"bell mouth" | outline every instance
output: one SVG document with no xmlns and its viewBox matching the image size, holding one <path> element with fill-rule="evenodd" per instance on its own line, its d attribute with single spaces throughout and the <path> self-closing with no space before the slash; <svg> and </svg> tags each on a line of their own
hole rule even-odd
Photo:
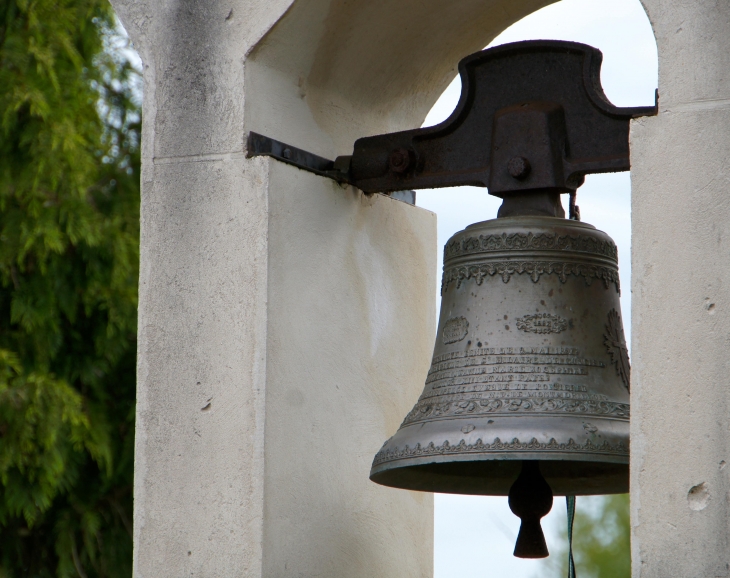
<svg viewBox="0 0 730 578">
<path fill-rule="evenodd" d="M 541 453 L 520 452 L 492 456 L 488 459 L 474 460 L 456 460 L 452 457 L 443 457 L 427 463 L 417 459 L 404 463 L 390 463 L 372 467 L 370 480 L 381 485 L 408 490 L 457 494 L 507 496 L 512 485 L 519 474 L 524 460 L 537 460 L 542 474 L 555 495 L 592 495 L 629 493 L 629 469 L 628 458 L 613 457 L 615 461 L 608 461 L 602 456 L 600 461 L 592 461 L 588 455 L 585 460 L 572 456 L 568 459 L 548 459 Z"/>
<path fill-rule="evenodd" d="M 538 415 L 517 413 L 513 415 L 470 415 L 405 423 L 394 436 L 387 441 L 375 456 L 370 474 L 371 480 L 382 485 L 405 489 L 444 493 L 507 496 L 511 485 L 519 475 L 523 461 L 535 460 L 555 495 L 592 495 L 625 493 L 629 491 L 629 454 L 628 419 L 593 415 L 588 422 L 586 416 L 543 413 Z"/>
</svg>

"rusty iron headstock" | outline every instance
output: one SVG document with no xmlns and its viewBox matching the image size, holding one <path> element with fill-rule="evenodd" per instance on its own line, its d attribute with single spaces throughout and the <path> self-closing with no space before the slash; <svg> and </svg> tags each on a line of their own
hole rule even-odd
<svg viewBox="0 0 730 578">
<path fill-rule="evenodd" d="M 581 185 L 586 174 L 629 170 L 629 121 L 633 118 L 656 114 L 658 106 L 619 108 L 608 102 L 600 83 L 601 51 L 587 45 L 561 41 L 527 41 L 490 48 L 468 56 L 458 64 L 463 89 L 457 107 L 448 119 L 436 126 L 362 138 L 355 141 L 353 155 L 338 157 L 334 163 L 292 147 L 283 148 L 284 155 L 276 155 L 275 147 L 265 150 L 257 139 L 266 138 L 252 133 L 249 138 L 249 154 L 267 154 L 340 181 L 351 183 L 367 193 L 468 185 L 488 188 L 490 194 L 507 199 L 529 199 L 534 204 L 541 193 L 557 200 L 559 193 L 572 193 Z M 310 168 L 302 155 L 312 157 Z"/>
<path fill-rule="evenodd" d="M 656 107 L 619 108 L 612 105 L 604 95 L 600 81 L 601 51 L 583 44 L 558 41 L 527 41 L 491 48 L 466 57 L 458 64 L 463 89 L 458 105 L 450 117 L 437 126 L 363 138 L 356 140 L 350 163 L 350 180 L 365 192 L 379 192 L 464 185 L 488 187 L 490 193 L 497 196 L 535 189 L 554 188 L 566 191 L 575 190 L 586 173 L 615 172 L 629 170 L 629 120 L 636 117 L 656 114 Z"/>
</svg>

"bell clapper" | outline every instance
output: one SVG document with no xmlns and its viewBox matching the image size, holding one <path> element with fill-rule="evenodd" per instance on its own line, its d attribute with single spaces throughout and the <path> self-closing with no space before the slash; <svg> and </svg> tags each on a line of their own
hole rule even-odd
<svg viewBox="0 0 730 578">
<path fill-rule="evenodd" d="M 540 522 L 541 518 L 548 514 L 552 508 L 553 498 L 552 490 L 540 472 L 538 460 L 524 460 L 520 474 L 510 489 L 508 498 L 511 511 L 522 520 L 514 551 L 514 556 L 522 558 L 543 558 L 549 555 L 546 543 Z"/>
</svg>

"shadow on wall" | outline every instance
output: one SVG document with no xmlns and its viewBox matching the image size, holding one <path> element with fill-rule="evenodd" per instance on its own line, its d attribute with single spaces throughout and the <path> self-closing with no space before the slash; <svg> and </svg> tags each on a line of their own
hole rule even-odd
<svg viewBox="0 0 730 578">
<path fill-rule="evenodd" d="M 394 3 L 387 0 L 361 0 L 356 2 L 314 0 L 296 2 L 285 16 L 255 47 L 245 73 L 246 131 L 255 131 L 329 158 L 351 153 L 353 142 L 360 137 L 419 126 L 438 97 L 455 75 L 458 61 L 464 56 L 481 49 L 506 28 L 526 15 L 552 2 L 547 0 L 466 0 L 457 3 L 404 0 Z"/>
</svg>

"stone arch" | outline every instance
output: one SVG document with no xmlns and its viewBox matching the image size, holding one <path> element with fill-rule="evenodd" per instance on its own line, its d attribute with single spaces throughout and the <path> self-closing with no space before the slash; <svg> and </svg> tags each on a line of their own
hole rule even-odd
<svg viewBox="0 0 730 578">
<path fill-rule="evenodd" d="M 355 139 L 362 136 L 411 128 L 419 125 L 435 101 L 456 73 L 456 65 L 463 56 L 481 49 L 503 30 L 526 15 L 549 4 L 555 0 L 466 0 L 458 2 L 424 2 L 420 0 L 349 2 L 342 0 L 296 1 L 277 24 L 252 48 L 245 73 L 246 131 L 252 130 L 329 157 L 349 153 Z"/>
</svg>

